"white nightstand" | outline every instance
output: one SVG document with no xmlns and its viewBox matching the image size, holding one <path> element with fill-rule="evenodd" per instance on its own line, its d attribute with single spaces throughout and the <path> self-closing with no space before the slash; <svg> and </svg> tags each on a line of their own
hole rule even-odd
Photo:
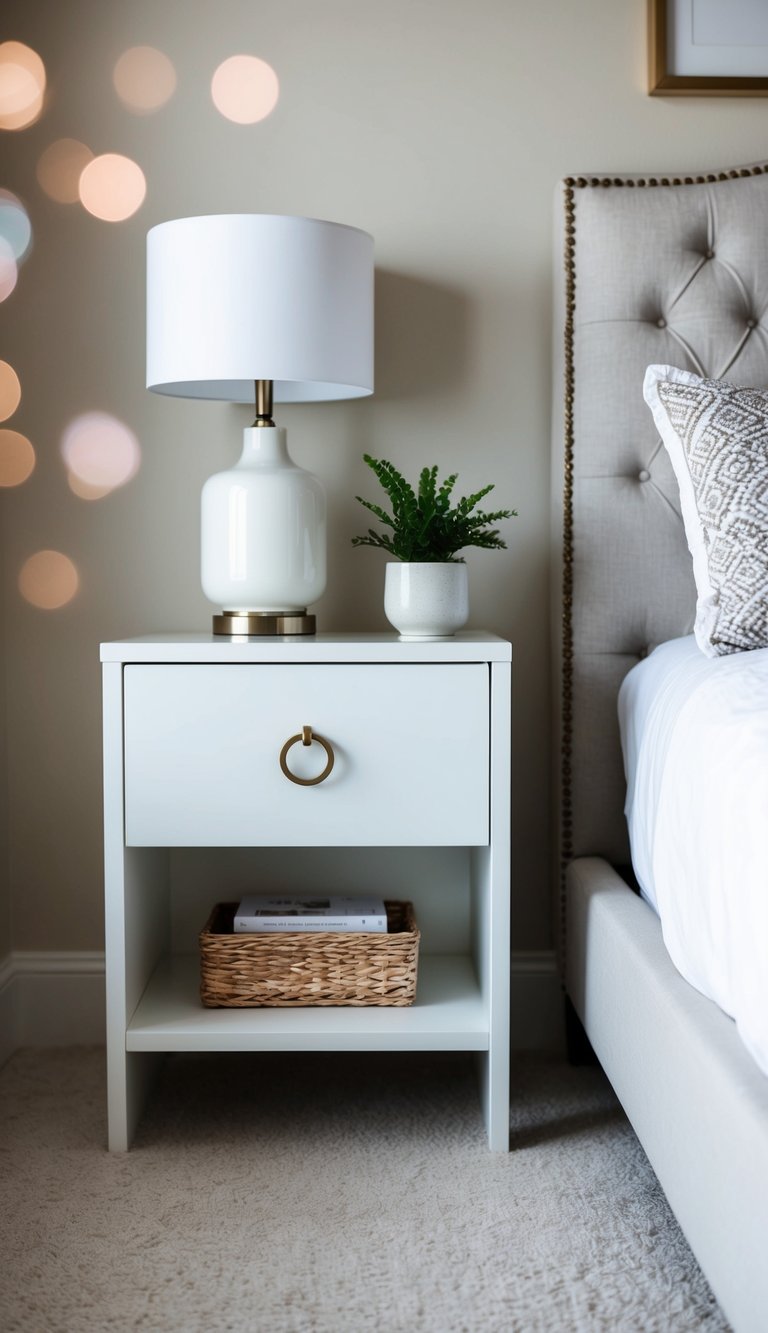
<svg viewBox="0 0 768 1333">
<path fill-rule="evenodd" d="M 109 1147 L 128 1148 L 160 1053 L 172 1051 L 472 1050 L 479 1053 L 481 1096 L 491 1149 L 507 1150 L 509 1114 L 509 909 L 511 645 L 482 633 L 464 633 L 443 641 L 402 642 L 394 635 L 343 635 L 236 641 L 204 635 L 153 636 L 102 645 L 104 696 L 104 768 Z M 422 934 L 416 1002 L 408 1008 L 205 1009 L 199 1002 L 197 936 L 213 903 L 261 887 L 383 894 L 413 900 Z M 298 786 L 282 773 L 279 758 L 284 742 L 308 725 L 332 743 L 336 763 L 325 782 Z M 290 764 L 307 758 L 294 746 Z"/>
</svg>

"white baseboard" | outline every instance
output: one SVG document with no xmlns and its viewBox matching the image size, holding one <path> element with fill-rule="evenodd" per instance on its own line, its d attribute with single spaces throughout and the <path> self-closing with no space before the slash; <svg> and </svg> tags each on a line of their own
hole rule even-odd
<svg viewBox="0 0 768 1333">
<path fill-rule="evenodd" d="M 0 965 L 0 1064 L 21 1046 L 103 1045 L 105 1038 L 105 995 L 104 954 L 96 952 L 13 952 Z M 553 953 L 547 952 L 516 952 L 512 953 L 511 990 L 511 1049 L 560 1051 L 564 1049 L 562 991 Z"/>
<path fill-rule="evenodd" d="M 565 1053 L 564 994 L 554 951 L 513 951 L 511 961 L 511 1047 L 513 1051 L 532 1050 Z"/>
<path fill-rule="evenodd" d="M 17 994 L 11 956 L 7 956 L 0 965 L 0 1065 L 4 1064 L 18 1045 L 17 1036 L 18 1029 L 17 1012 Z"/>
<path fill-rule="evenodd" d="M 102 1045 L 105 1041 L 105 965 L 103 952 L 39 952 L 15 951 L 6 958 L 0 969 L 0 1056 L 4 1060 L 17 1048 L 26 1046 Z"/>
</svg>

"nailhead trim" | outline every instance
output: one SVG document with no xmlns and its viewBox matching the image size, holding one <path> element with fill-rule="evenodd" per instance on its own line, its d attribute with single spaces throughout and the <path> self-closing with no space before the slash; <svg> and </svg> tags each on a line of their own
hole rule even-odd
<svg viewBox="0 0 768 1333">
<path fill-rule="evenodd" d="M 565 177 L 564 185 L 568 189 L 622 187 L 625 188 L 644 188 L 697 185 L 714 183 L 765 174 L 768 170 L 768 163 L 713 173 L 691 176 L 622 178 L 618 177 Z"/>
</svg>

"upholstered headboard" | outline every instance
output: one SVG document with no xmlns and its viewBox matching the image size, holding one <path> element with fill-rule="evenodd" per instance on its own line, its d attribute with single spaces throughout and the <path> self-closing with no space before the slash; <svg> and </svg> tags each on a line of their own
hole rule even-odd
<svg viewBox="0 0 768 1333">
<path fill-rule="evenodd" d="M 691 631 L 695 606 L 695 588 L 681 519 L 676 481 L 641 392 L 646 365 L 661 362 L 740 384 L 768 387 L 768 164 L 705 175 L 650 177 L 575 177 L 564 181 L 558 202 L 562 280 L 558 294 L 560 330 L 555 377 L 555 492 L 562 543 L 561 583 L 556 598 L 561 670 L 559 701 L 561 741 L 560 820 L 562 862 L 581 855 L 600 855 L 618 865 L 629 861 L 623 806 L 624 784 L 616 714 L 617 690 L 627 670 L 656 643 Z"/>
</svg>

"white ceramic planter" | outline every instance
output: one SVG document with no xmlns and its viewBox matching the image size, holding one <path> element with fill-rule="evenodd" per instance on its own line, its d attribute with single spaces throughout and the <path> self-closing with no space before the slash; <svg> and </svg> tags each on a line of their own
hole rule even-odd
<svg viewBox="0 0 768 1333">
<path fill-rule="evenodd" d="M 393 562 L 386 565 L 384 607 L 387 618 L 404 639 L 449 638 L 466 623 L 469 614 L 467 568 L 465 563 L 409 562 Z"/>
</svg>

